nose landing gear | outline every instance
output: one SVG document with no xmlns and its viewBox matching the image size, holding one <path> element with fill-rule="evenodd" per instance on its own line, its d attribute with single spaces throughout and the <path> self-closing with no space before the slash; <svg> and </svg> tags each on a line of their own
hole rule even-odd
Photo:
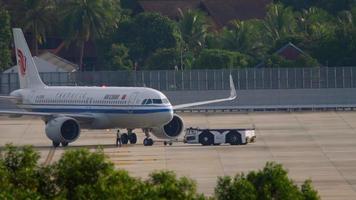
<svg viewBox="0 0 356 200">
<path fill-rule="evenodd" d="M 154 142 L 153 139 L 150 138 L 150 136 L 149 131 L 150 133 L 149 129 L 143 129 L 144 132 L 146 137 L 143 141 L 143 145 L 146 146 L 152 146 Z"/>
</svg>

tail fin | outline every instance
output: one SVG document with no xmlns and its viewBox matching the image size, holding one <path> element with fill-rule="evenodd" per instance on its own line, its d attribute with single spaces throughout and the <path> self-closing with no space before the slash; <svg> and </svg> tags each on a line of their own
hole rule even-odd
<svg viewBox="0 0 356 200">
<path fill-rule="evenodd" d="M 19 28 L 14 28 L 13 31 L 15 46 L 16 57 L 17 61 L 19 78 L 20 84 L 20 88 L 32 88 L 45 87 L 45 85 L 42 81 L 40 77 L 36 66 L 23 34 L 22 30 Z"/>
</svg>

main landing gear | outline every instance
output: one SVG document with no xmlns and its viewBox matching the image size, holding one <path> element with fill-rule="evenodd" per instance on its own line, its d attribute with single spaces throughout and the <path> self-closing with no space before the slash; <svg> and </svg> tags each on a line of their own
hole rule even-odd
<svg viewBox="0 0 356 200">
<path fill-rule="evenodd" d="M 68 146 L 68 142 L 60 142 L 62 143 L 58 142 L 52 141 L 53 147 L 59 147 L 61 143 L 62 145 L 62 147 L 67 147 Z"/>
<path fill-rule="evenodd" d="M 152 138 L 150 138 L 149 129 L 145 129 L 143 130 L 144 132 L 146 137 L 143 141 L 143 145 L 146 146 L 152 146 L 154 142 Z"/>
<path fill-rule="evenodd" d="M 128 133 L 125 133 L 121 134 L 121 140 L 122 144 L 128 144 L 128 143 L 132 144 L 136 144 L 137 142 L 137 137 L 136 133 L 134 133 L 133 134 L 132 129 L 128 129 L 128 131 L 127 129 Z"/>
</svg>

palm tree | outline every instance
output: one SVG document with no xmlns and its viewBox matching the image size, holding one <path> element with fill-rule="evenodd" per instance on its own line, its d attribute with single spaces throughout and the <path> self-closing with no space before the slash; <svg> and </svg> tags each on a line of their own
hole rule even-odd
<svg viewBox="0 0 356 200">
<path fill-rule="evenodd" d="M 334 18 L 328 13 L 324 10 L 319 8 L 313 7 L 310 8 L 302 11 L 297 16 L 297 22 L 299 31 L 308 37 L 310 36 L 310 37 L 314 39 L 321 38 L 317 36 L 319 36 L 323 34 L 323 32 L 329 32 L 333 30 L 332 27 L 334 22 Z"/>
<path fill-rule="evenodd" d="M 54 19 L 54 4 L 53 0 L 22 0 L 24 1 L 15 0 L 7 5 L 14 18 L 13 20 L 15 24 L 21 26 L 26 31 L 30 31 L 32 34 L 33 40 L 32 38 L 33 46 L 34 50 L 35 50 L 34 54 L 38 56 L 38 44 L 44 42 L 45 38 L 46 31 L 48 31 L 53 23 Z"/>
<path fill-rule="evenodd" d="M 60 15 L 62 16 L 61 20 L 66 31 L 67 37 L 67 42 L 72 42 L 76 41 L 80 48 L 79 62 L 79 66 L 82 71 L 83 69 L 83 61 L 85 42 L 103 37 L 106 31 L 111 28 L 116 26 L 118 22 L 119 6 L 118 1 L 112 0 L 67 0 L 60 4 Z"/>
<path fill-rule="evenodd" d="M 186 44 L 188 49 L 196 53 L 204 46 L 206 36 L 208 27 L 206 17 L 203 12 L 189 10 L 185 12 L 183 12 L 179 8 L 180 16 L 181 14 L 181 18 L 179 21 L 178 25 L 181 32 L 181 37 Z"/>
<path fill-rule="evenodd" d="M 222 48 L 227 49 L 232 51 L 236 51 L 256 57 L 260 57 L 263 55 L 265 48 L 263 35 L 262 31 L 263 27 L 262 21 L 258 20 L 249 20 L 245 21 L 233 20 L 228 28 L 223 29 L 220 37 L 220 41 L 222 45 Z"/>
<path fill-rule="evenodd" d="M 266 32 L 266 33 L 269 38 L 270 42 L 273 43 L 282 38 L 289 35 L 293 34 L 295 30 L 296 26 L 296 22 L 292 9 L 289 7 L 285 7 L 281 4 L 272 4 L 268 7 L 268 11 L 266 17 L 264 21 L 264 25 Z"/>
</svg>

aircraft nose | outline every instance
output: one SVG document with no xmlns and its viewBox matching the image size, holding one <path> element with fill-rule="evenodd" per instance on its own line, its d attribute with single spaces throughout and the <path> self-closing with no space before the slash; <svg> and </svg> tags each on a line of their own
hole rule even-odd
<svg viewBox="0 0 356 200">
<path fill-rule="evenodd" d="M 171 105 L 170 105 L 168 106 L 167 107 L 167 111 L 165 116 L 166 116 L 167 123 L 171 121 L 173 119 L 174 113 L 173 109 Z"/>
<path fill-rule="evenodd" d="M 169 105 L 168 110 L 169 108 L 169 113 L 168 111 L 169 115 L 169 119 L 172 120 L 173 118 L 174 113 L 172 105 Z"/>
</svg>

